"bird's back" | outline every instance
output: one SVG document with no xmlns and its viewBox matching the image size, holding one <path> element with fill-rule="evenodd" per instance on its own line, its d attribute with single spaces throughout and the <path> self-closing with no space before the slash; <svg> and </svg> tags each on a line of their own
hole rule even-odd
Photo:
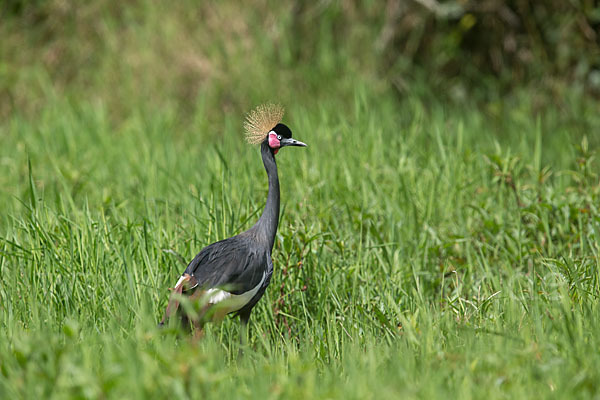
<svg viewBox="0 0 600 400">
<path fill-rule="evenodd" d="M 222 288 L 231 294 L 238 295 L 248 292 L 257 287 L 264 279 L 266 274 L 270 274 L 269 269 L 271 264 L 267 250 L 248 235 L 244 233 L 212 244 L 201 250 L 189 264 L 184 273 L 193 277 L 195 281 L 194 288 L 197 287 L 208 290 L 215 288 Z"/>
</svg>

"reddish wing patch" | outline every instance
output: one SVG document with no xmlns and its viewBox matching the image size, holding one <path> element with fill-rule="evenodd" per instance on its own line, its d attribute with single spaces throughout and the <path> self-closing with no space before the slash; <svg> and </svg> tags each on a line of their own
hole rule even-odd
<svg viewBox="0 0 600 400">
<path fill-rule="evenodd" d="M 181 295 L 183 291 L 184 287 L 190 284 L 194 286 L 198 285 L 196 279 L 192 276 L 188 274 L 184 274 L 183 279 L 182 278 L 175 288 L 172 289 L 172 293 L 179 295 Z M 176 312 L 180 304 L 178 300 L 172 297 L 171 297 L 167 306 L 164 317 L 160 324 L 165 324 L 172 313 Z"/>
</svg>

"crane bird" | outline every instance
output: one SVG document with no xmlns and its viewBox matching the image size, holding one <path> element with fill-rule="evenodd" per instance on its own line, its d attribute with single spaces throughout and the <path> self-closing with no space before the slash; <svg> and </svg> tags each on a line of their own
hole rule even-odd
<svg viewBox="0 0 600 400">
<path fill-rule="evenodd" d="M 266 104 L 258 107 L 249 113 L 244 124 L 247 143 L 260 144 L 261 156 L 268 178 L 268 191 L 267 200 L 262 215 L 251 228 L 237 235 L 209 245 L 201 250 L 188 265 L 173 289 L 164 317 L 160 324 L 164 324 L 173 312 L 178 310 L 180 296 L 186 296 L 192 300 L 202 299 L 205 304 L 201 311 L 201 315 L 192 321 L 201 332 L 203 316 L 213 307 L 212 320 L 223 318 L 226 314 L 235 313 L 239 316 L 243 326 L 247 325 L 253 308 L 263 295 L 270 282 L 273 271 L 271 255 L 278 226 L 280 206 L 280 191 L 277 167 L 275 156 L 281 148 L 288 146 L 297 146 L 306 147 L 306 144 L 292 138 L 292 131 L 282 121 L 284 110 L 280 105 Z M 183 323 L 189 327 L 189 318 L 183 311 L 180 315 Z"/>
</svg>

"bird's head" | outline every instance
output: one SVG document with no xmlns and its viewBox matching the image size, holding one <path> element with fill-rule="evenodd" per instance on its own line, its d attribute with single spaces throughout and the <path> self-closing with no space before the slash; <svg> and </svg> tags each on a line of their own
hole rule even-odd
<svg viewBox="0 0 600 400">
<path fill-rule="evenodd" d="M 288 146 L 295 146 L 306 147 L 307 145 L 300 141 L 293 139 L 291 129 L 281 122 L 284 110 L 280 105 L 266 104 L 258 107 L 247 115 L 245 124 L 246 136 L 246 140 L 252 144 L 266 143 L 275 155 L 282 148 Z"/>
<path fill-rule="evenodd" d="M 270 131 L 265 139 L 269 146 L 273 150 L 276 155 L 280 148 L 287 146 L 295 146 L 306 147 L 307 145 L 300 141 L 293 139 L 291 130 L 284 123 L 279 123 Z"/>
</svg>

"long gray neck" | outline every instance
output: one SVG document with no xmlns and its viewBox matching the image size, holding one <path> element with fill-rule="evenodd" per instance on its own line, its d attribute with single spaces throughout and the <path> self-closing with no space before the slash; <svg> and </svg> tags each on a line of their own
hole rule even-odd
<svg viewBox="0 0 600 400">
<path fill-rule="evenodd" d="M 269 250 L 272 250 L 278 225 L 280 206 L 280 191 L 277 167 L 273 151 L 268 145 L 265 140 L 261 145 L 261 154 L 264 166 L 268 176 L 268 182 L 269 186 L 267 200 L 265 207 L 261 216 L 253 228 L 256 232 L 258 239 L 268 246 Z"/>
</svg>

